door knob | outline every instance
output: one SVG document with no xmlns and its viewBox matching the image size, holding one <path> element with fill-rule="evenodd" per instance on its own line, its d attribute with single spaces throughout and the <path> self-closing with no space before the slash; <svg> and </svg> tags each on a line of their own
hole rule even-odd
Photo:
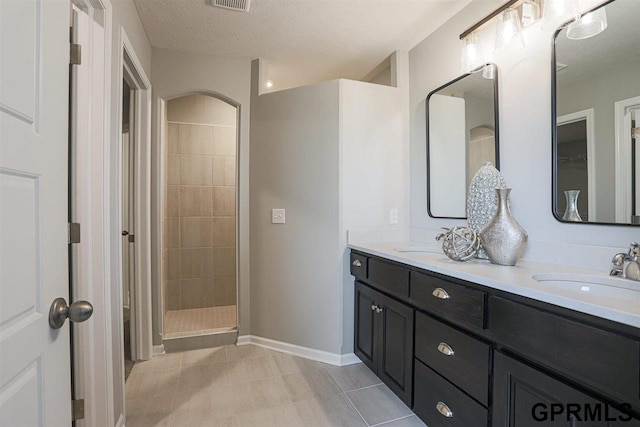
<svg viewBox="0 0 640 427">
<path fill-rule="evenodd" d="M 49 316 L 49 323 L 52 329 L 60 329 L 67 318 L 76 323 L 83 322 L 90 318 L 93 312 L 93 308 L 92 304 L 86 301 L 77 301 L 68 306 L 66 300 L 60 297 L 54 300 L 51 306 Z"/>
<path fill-rule="evenodd" d="M 121 232 L 121 235 L 124 236 L 128 236 L 129 234 L 130 233 L 126 230 L 125 230 Z"/>
</svg>

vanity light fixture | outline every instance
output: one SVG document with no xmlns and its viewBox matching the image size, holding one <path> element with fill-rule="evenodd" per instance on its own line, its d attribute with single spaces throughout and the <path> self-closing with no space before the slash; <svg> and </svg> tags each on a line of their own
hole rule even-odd
<svg viewBox="0 0 640 427">
<path fill-rule="evenodd" d="M 470 73 L 479 66 L 478 58 L 478 54 L 477 37 L 475 34 L 469 34 L 464 40 L 464 46 L 462 51 L 461 64 L 461 73 Z"/>
<path fill-rule="evenodd" d="M 543 17 L 542 30 L 554 30 L 566 23 L 579 17 L 579 9 L 578 0 L 545 0 L 542 19 Z"/>
<path fill-rule="evenodd" d="M 608 23 L 607 24 L 606 7 L 600 7 L 594 11 L 585 14 L 571 23 L 568 27 L 566 35 L 568 39 L 577 40 L 585 39 L 591 37 L 592 37 L 604 31 L 607 27 Z"/>
<path fill-rule="evenodd" d="M 518 11 L 510 8 L 501 13 L 498 17 L 498 21 L 496 27 L 495 46 L 494 50 L 497 55 L 505 52 L 521 50 L 525 46 L 522 32 L 522 28 L 519 16 Z"/>
</svg>

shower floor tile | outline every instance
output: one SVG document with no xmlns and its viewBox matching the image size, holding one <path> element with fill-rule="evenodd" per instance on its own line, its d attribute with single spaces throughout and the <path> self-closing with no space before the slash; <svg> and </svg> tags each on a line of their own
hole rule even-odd
<svg viewBox="0 0 640 427">
<path fill-rule="evenodd" d="M 235 304 L 230 306 L 224 306 L 205 308 L 175 310 L 171 310 L 166 313 L 164 317 L 164 338 L 170 338 L 215 333 L 235 330 L 237 326 L 237 313 Z"/>
</svg>

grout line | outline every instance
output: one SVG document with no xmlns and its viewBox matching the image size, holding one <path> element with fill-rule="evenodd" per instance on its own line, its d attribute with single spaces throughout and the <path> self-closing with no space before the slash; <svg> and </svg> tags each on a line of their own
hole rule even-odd
<svg viewBox="0 0 640 427">
<path fill-rule="evenodd" d="M 376 384 L 359 388 L 347 391 L 344 392 L 347 393 L 363 390 L 380 386 L 381 385 L 383 385 L 383 383 L 378 383 Z"/>
<path fill-rule="evenodd" d="M 414 414 L 412 410 L 412 414 L 395 419 L 394 419 L 370 426 L 370 427 L 374 427 L 383 426 L 393 422 L 398 421 L 407 418 L 409 418 L 417 415 Z"/>
<path fill-rule="evenodd" d="M 343 393 L 345 397 L 346 397 L 348 401 L 355 410 L 360 417 L 363 421 L 365 425 L 370 426 L 363 416 L 349 397 L 346 393 Z"/>
</svg>

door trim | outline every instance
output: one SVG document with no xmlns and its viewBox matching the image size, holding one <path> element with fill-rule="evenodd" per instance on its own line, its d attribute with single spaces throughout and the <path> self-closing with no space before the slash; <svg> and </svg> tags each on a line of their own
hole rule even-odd
<svg viewBox="0 0 640 427">
<path fill-rule="evenodd" d="M 90 223 L 83 224 L 83 240 L 89 244 L 93 243 L 91 250 L 92 255 L 81 260 L 76 260 L 78 267 L 85 271 L 84 278 L 93 276 L 93 280 L 83 280 L 75 282 L 73 293 L 92 302 L 98 308 L 90 320 L 78 332 L 73 351 L 73 365 L 76 387 L 74 398 L 85 398 L 85 419 L 76 421 L 76 427 L 115 425 L 112 343 L 111 287 L 110 253 L 110 216 L 109 167 L 111 132 L 110 122 L 111 112 L 111 88 L 112 20 L 112 4 L 110 0 L 72 0 L 72 4 L 87 13 L 90 20 L 103 28 L 103 40 L 99 40 L 90 35 L 89 46 L 83 47 L 83 61 L 92 67 L 89 107 L 96 113 L 92 114 L 90 128 L 102 135 L 86 143 L 92 152 L 91 163 L 84 173 L 99 175 L 103 181 L 101 198 L 82 198 L 77 200 L 75 215 L 83 212 L 91 219 Z M 97 49 L 97 43 L 101 44 L 103 57 L 91 56 Z"/>
</svg>

